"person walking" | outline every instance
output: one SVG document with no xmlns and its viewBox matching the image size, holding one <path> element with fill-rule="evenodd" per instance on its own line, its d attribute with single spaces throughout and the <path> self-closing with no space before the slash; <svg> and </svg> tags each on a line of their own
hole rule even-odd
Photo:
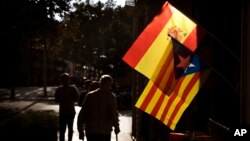
<svg viewBox="0 0 250 141">
<path fill-rule="evenodd" d="M 85 89 L 84 90 L 80 92 L 80 98 L 78 103 L 78 107 L 79 105 L 81 107 L 86 96 L 88 92 L 89 92 L 98 88 L 99 88 L 99 82 L 97 81 L 86 80 L 85 83 Z"/>
<path fill-rule="evenodd" d="M 60 137 L 59 135 L 60 141 L 65 141 L 65 133 L 67 127 L 68 129 L 68 141 L 72 141 L 73 133 L 73 125 L 76 112 L 75 109 L 75 102 L 78 102 L 79 98 L 79 96 L 77 88 L 74 86 L 70 85 L 70 77 L 68 73 L 64 73 L 60 75 L 60 81 L 62 85 L 57 88 L 55 92 L 55 102 L 59 103 L 59 123 Z"/>
<path fill-rule="evenodd" d="M 83 102 L 85 98 L 87 93 L 89 92 L 89 88 L 90 84 L 92 81 L 89 79 L 88 79 L 84 81 L 84 86 L 82 91 L 80 91 L 80 96 L 79 100 L 78 105 L 79 106 L 81 107 Z"/>
<path fill-rule="evenodd" d="M 113 81 L 112 77 L 110 75 L 104 74 L 106 75 L 102 75 L 99 81 L 100 85 L 98 89 L 89 92 L 86 96 L 77 118 L 77 127 L 79 134 L 79 138 L 80 140 L 84 140 L 84 130 L 86 134 L 87 141 L 111 141 L 111 132 L 113 131 L 113 127 L 116 135 L 120 132 L 119 123 L 119 116 L 117 108 L 116 98 L 114 94 L 111 92 L 111 88 Z"/>
</svg>

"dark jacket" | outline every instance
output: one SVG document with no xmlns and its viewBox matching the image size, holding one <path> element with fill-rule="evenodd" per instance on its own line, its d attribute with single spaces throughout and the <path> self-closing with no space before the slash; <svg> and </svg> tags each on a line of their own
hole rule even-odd
<svg viewBox="0 0 250 141">
<path fill-rule="evenodd" d="M 71 115 L 76 113 L 75 110 L 75 102 L 77 102 L 79 98 L 79 95 L 77 90 L 76 87 L 68 85 L 69 86 L 61 86 L 56 89 L 55 94 L 55 102 L 58 102 L 59 104 L 59 114 L 62 115 Z"/>
<path fill-rule="evenodd" d="M 78 130 L 82 131 L 83 129 L 83 124 L 85 125 L 85 129 L 86 133 L 93 133 L 110 134 L 112 130 L 112 127 L 119 128 L 119 124 L 118 113 L 117 109 L 116 98 L 114 94 L 110 92 L 103 92 L 99 89 L 92 91 L 87 94 L 82 106 L 82 107 L 79 113 L 78 120 Z"/>
</svg>

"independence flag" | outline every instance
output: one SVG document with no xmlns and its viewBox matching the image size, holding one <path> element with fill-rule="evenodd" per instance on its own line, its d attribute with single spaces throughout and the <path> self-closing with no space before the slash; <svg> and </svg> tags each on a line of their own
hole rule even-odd
<svg viewBox="0 0 250 141">
<path fill-rule="evenodd" d="M 192 51 L 189 50 L 177 41 L 172 39 L 171 53 L 173 58 L 173 66 L 169 67 L 168 68 L 172 77 L 166 78 L 159 75 L 156 82 L 149 80 L 148 84 L 139 98 L 136 104 L 136 107 L 155 117 L 166 125 L 171 129 L 174 130 L 178 121 L 185 110 L 189 105 L 195 96 L 206 79 L 208 75 L 209 71 L 204 64 L 200 62 L 198 56 L 194 55 Z M 164 72 L 163 76 L 166 76 L 167 71 L 162 71 Z M 169 60 L 165 60 L 166 62 Z"/>
<path fill-rule="evenodd" d="M 141 73 L 145 76 L 155 82 L 157 75 L 162 67 L 164 67 L 164 61 L 167 56 L 168 58 L 169 48 L 170 42 L 171 40 L 169 36 L 173 37 L 183 44 L 192 51 L 196 49 L 200 39 L 205 35 L 203 29 L 187 17 L 174 7 L 167 1 L 163 6 L 160 14 L 154 18 L 150 24 L 143 31 L 129 49 L 122 59 L 129 65 L 136 70 Z"/>
</svg>

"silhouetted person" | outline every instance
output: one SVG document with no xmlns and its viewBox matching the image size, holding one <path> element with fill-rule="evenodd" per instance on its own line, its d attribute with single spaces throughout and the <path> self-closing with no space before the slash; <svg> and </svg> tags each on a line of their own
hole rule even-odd
<svg viewBox="0 0 250 141">
<path fill-rule="evenodd" d="M 89 88 L 89 92 L 97 89 L 101 86 L 100 85 L 98 81 L 92 81 L 90 84 Z"/>
<path fill-rule="evenodd" d="M 99 82 L 101 87 L 93 91 L 91 91 L 87 94 L 80 111 L 78 117 L 77 124 L 79 135 L 79 139 L 84 139 L 84 130 L 85 130 L 87 141 L 110 141 L 111 139 L 111 133 L 114 126 L 114 131 L 116 135 L 120 132 L 119 123 L 119 122 L 116 99 L 115 95 L 111 92 L 111 87 L 113 80 L 111 76 L 109 75 L 102 75 Z"/>
<path fill-rule="evenodd" d="M 58 102 L 59 104 L 59 119 L 60 137 L 60 141 L 65 141 L 65 133 L 67 126 L 68 128 L 68 141 L 72 141 L 73 131 L 73 125 L 75 114 L 76 114 L 75 109 L 75 102 L 77 102 L 79 98 L 79 96 L 78 91 L 76 87 L 70 85 L 70 77 L 68 73 L 64 73 L 60 75 L 60 80 L 62 85 L 57 88 L 55 92 L 55 102 Z"/>
<path fill-rule="evenodd" d="M 91 82 L 92 82 L 92 81 L 88 79 L 84 81 L 84 85 L 83 89 L 80 93 L 80 97 L 78 102 L 78 106 L 82 106 L 82 104 L 84 100 L 86 95 L 89 91 L 89 87 Z"/>
<path fill-rule="evenodd" d="M 100 82 L 96 81 L 87 80 L 85 86 L 86 86 L 85 90 L 81 91 L 80 96 L 80 98 L 78 104 L 80 106 L 82 106 L 82 104 L 88 92 L 92 91 L 93 90 L 97 90 L 95 89 L 99 88 L 99 83 Z"/>
</svg>

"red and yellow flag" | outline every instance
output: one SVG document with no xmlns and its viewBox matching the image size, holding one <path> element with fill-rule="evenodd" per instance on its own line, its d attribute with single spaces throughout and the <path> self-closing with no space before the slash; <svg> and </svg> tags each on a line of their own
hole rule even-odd
<svg viewBox="0 0 250 141">
<path fill-rule="evenodd" d="M 199 90 L 202 84 L 201 80 L 204 78 L 200 78 L 200 73 L 195 73 L 181 78 L 176 85 L 170 96 L 169 96 L 160 89 L 151 81 L 149 81 L 147 85 L 139 99 L 136 104 L 136 107 L 155 117 L 166 125 L 171 129 L 174 130 L 181 116 L 186 109 L 189 105 Z M 208 75 L 203 75 L 206 76 Z"/>
<path fill-rule="evenodd" d="M 171 55 L 173 63 L 170 67 L 167 67 L 168 71 L 163 71 L 166 69 L 162 68 L 162 75 L 157 76 L 157 81 L 154 82 L 150 80 L 147 85 L 143 92 L 139 98 L 135 106 L 145 112 L 153 116 L 162 122 L 166 125 L 171 129 L 174 130 L 181 116 L 185 110 L 189 105 L 193 99 L 208 76 L 209 70 L 205 69 L 203 64 L 200 62 L 199 58 L 190 51 L 186 51 L 186 50 L 176 46 L 177 45 L 173 45 L 171 51 Z M 168 76 L 169 73 L 169 77 L 161 77 L 164 76 Z M 167 72 L 170 71 L 171 73 Z"/>
<path fill-rule="evenodd" d="M 193 56 L 193 53 L 196 49 L 200 40 L 204 35 L 205 31 L 175 8 L 167 1 L 163 6 L 162 11 L 159 15 L 155 17 L 151 23 L 147 26 L 132 45 L 123 58 L 126 63 L 149 79 L 149 82 L 135 105 L 138 108 L 155 117 L 161 121 L 171 129 L 174 130 L 178 121 L 186 108 L 187 108 L 199 90 L 203 80 L 203 76 L 200 70 L 199 59 Z M 177 44 L 178 50 L 176 47 L 176 40 L 181 46 Z"/>
<path fill-rule="evenodd" d="M 197 45 L 204 32 L 199 26 L 174 7 L 167 1 L 162 8 L 162 12 L 157 16 L 153 20 L 144 30 L 139 36 L 124 56 L 123 59 L 126 63 L 136 70 L 144 75 L 148 78 L 154 81 L 155 77 L 159 72 L 159 69 L 164 65 L 162 59 L 162 58 L 166 57 L 169 51 L 168 47 L 170 43 L 170 39 L 169 35 L 176 38 L 180 43 L 182 43 L 192 51 L 194 51 L 197 47 Z"/>
</svg>

